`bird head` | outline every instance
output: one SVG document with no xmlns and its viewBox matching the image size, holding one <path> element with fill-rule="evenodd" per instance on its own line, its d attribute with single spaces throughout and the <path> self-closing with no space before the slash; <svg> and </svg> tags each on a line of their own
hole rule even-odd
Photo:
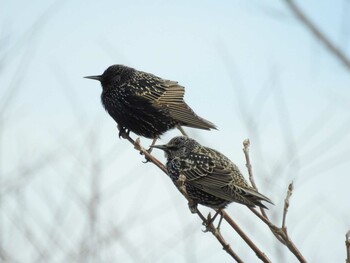
<svg viewBox="0 0 350 263">
<path fill-rule="evenodd" d="M 104 89 L 118 86 L 128 80 L 132 75 L 135 70 L 135 69 L 121 65 L 112 65 L 106 69 L 102 75 L 87 76 L 83 78 L 85 78 L 92 79 L 100 81 L 103 88 Z"/>
<path fill-rule="evenodd" d="M 187 156 L 190 152 L 192 152 L 194 148 L 198 145 L 200 145 L 195 140 L 184 136 L 179 136 L 171 139 L 167 144 L 161 145 L 154 145 L 150 147 L 160 149 L 164 151 L 168 159 L 172 159 L 176 157 L 183 157 Z"/>
</svg>

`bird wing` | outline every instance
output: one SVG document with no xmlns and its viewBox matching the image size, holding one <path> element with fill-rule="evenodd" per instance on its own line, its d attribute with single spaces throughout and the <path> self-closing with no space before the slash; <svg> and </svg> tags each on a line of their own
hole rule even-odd
<svg viewBox="0 0 350 263">
<path fill-rule="evenodd" d="M 180 85 L 176 81 L 166 80 L 162 79 L 150 74 L 146 75 L 142 74 L 138 80 L 137 94 L 142 98 L 144 98 L 151 102 L 154 106 L 160 108 L 164 109 L 168 111 L 170 116 L 179 122 L 180 124 L 196 128 L 207 129 L 207 130 L 217 128 L 214 124 L 200 117 L 184 102 L 184 98 L 185 88 Z"/>
<path fill-rule="evenodd" d="M 212 129 L 216 129 L 216 126 L 212 123 L 200 117 L 185 103 L 184 99 L 185 87 L 178 85 L 176 81 L 164 80 L 165 91 L 159 98 L 156 102 L 159 106 L 167 108 L 167 109 L 172 117 L 177 120 L 184 125 L 196 128 L 207 129 L 207 130 Z"/>
<path fill-rule="evenodd" d="M 245 204 L 252 205 L 257 204 L 256 201 L 264 200 L 271 203 L 270 199 L 254 190 L 246 181 L 236 165 L 235 165 L 226 157 L 220 154 L 220 158 L 214 158 L 219 153 L 214 150 L 207 148 L 206 153 L 192 153 L 190 157 L 185 160 L 191 160 L 191 163 L 183 165 L 184 168 L 182 173 L 186 178 L 186 182 L 208 193 L 225 200 L 239 202 Z"/>
<path fill-rule="evenodd" d="M 136 95 L 143 99 L 145 99 L 153 103 L 160 99 L 163 95 L 165 92 L 167 87 L 163 84 L 164 80 L 151 74 L 146 73 L 142 72 L 138 72 L 138 74 L 134 77 L 138 79 L 137 80 L 133 82 L 131 83 L 133 84 L 128 83 L 124 84 L 129 86 L 129 84 L 134 91 L 135 91 Z"/>
</svg>

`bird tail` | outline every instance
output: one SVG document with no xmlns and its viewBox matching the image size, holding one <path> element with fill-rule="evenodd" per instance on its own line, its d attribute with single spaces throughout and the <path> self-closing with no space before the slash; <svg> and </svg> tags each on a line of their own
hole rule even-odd
<svg viewBox="0 0 350 263">
<path fill-rule="evenodd" d="M 253 204 L 263 208 L 268 209 L 265 205 L 261 203 L 261 201 L 265 201 L 273 205 L 275 204 L 269 199 L 269 198 L 262 194 L 261 194 L 255 190 L 251 188 L 244 188 L 245 195 Z M 249 196 L 249 197 L 247 196 L 248 194 Z"/>
<path fill-rule="evenodd" d="M 180 125 L 189 127 L 202 129 L 206 130 L 217 129 L 216 125 L 209 121 L 199 116 L 184 102 L 185 103 L 177 104 L 173 104 L 171 108 L 169 109 L 171 116 L 179 121 Z"/>
</svg>

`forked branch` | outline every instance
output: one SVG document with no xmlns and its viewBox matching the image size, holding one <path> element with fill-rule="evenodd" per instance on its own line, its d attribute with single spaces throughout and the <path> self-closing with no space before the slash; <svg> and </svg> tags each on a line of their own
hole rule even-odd
<svg viewBox="0 0 350 263">
<path fill-rule="evenodd" d="M 256 209 L 250 208 L 249 209 L 265 223 L 270 229 L 277 239 L 289 249 L 296 257 L 300 262 L 307 262 L 304 257 L 289 237 L 287 232 L 287 228 L 285 223 L 288 210 L 289 206 L 289 200 L 292 194 L 293 188 L 293 183 L 291 182 L 288 187 L 288 189 L 284 204 L 282 226 L 278 227 L 271 222 L 268 217 L 264 209 L 260 207 L 260 214 Z M 243 143 L 243 151 L 245 155 L 246 161 L 246 166 L 248 170 L 249 175 L 249 179 L 253 187 L 258 190 L 255 183 L 250 160 L 249 151 L 250 143 L 249 139 L 245 139 Z"/>
<path fill-rule="evenodd" d="M 300 262 L 307 262 L 288 236 L 286 224 L 286 218 L 289 205 L 289 200 L 292 194 L 293 188 L 293 184 L 291 183 L 288 188 L 287 195 L 285 199 L 285 203 L 283 213 L 282 226 L 280 227 L 275 226 L 268 218 L 264 209 L 260 208 L 260 213 L 257 209 L 250 208 L 251 211 L 268 226 L 277 239 L 282 243 L 297 257 Z M 191 211 L 197 214 L 202 221 L 202 224 L 206 227 L 206 231 L 211 232 L 220 243 L 225 251 L 237 262 L 243 262 L 237 254 L 232 249 L 223 237 L 218 229 L 213 224 L 209 216 L 207 217 L 203 216 L 201 212 L 197 209 Z M 223 218 L 241 237 L 255 253 L 260 260 L 267 263 L 271 262 L 269 258 L 262 252 L 237 224 L 225 211 L 222 211 Z M 123 138 L 128 140 L 133 145 L 135 149 L 143 154 L 148 161 L 154 164 L 166 174 L 167 174 L 166 168 L 159 160 L 149 153 L 146 149 L 141 146 L 139 138 L 134 141 L 128 134 L 123 134 Z M 246 160 L 246 164 L 249 175 L 249 179 L 253 187 L 257 190 L 253 175 L 252 167 L 249 155 L 249 148 L 250 144 L 249 140 L 244 140 L 244 152 Z M 193 201 L 189 197 L 184 186 L 185 179 L 181 174 L 178 183 L 178 189 L 188 201 L 190 205 L 193 205 Z"/>
</svg>

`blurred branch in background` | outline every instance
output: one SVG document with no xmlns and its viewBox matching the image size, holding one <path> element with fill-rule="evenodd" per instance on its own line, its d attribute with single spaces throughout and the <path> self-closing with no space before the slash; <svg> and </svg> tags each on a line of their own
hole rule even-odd
<svg viewBox="0 0 350 263">
<path fill-rule="evenodd" d="M 350 229 L 346 234 L 346 238 L 345 242 L 347 255 L 346 262 L 346 263 L 350 263 Z"/>
<path fill-rule="evenodd" d="M 349 59 L 344 52 L 335 45 L 306 15 L 301 9 L 295 2 L 294 0 L 284 0 L 287 5 L 289 8 L 293 13 L 307 29 L 309 29 L 314 36 L 315 37 L 322 43 L 323 43 L 330 53 L 334 55 L 338 60 L 342 62 L 345 67 L 349 70 L 350 70 L 350 61 Z"/>
<path fill-rule="evenodd" d="M 48 7 L 34 22 L 22 35 L 13 45 L 9 47 L 5 53 L 1 55 L 0 62 L 1 62 L 0 69 L 0 73 L 2 73 L 2 69 L 9 64 L 12 59 L 20 53 L 19 51 L 25 46 L 25 52 L 22 58 L 16 71 L 16 75 L 13 76 L 11 84 L 7 87 L 6 92 L 2 96 L 0 103 L 0 117 L 3 115 L 13 101 L 20 90 L 23 87 L 22 82 L 24 79 L 25 75 L 30 68 L 30 63 L 35 53 L 35 49 L 37 45 L 36 41 L 40 34 L 40 33 L 47 24 L 49 20 L 53 18 L 54 14 L 56 14 L 64 2 L 65 1 L 56 1 Z M 7 40 L 2 38 L 0 41 Z"/>
<path fill-rule="evenodd" d="M 35 54 L 35 50 L 37 46 L 37 38 L 42 29 L 47 23 L 47 21 L 58 11 L 57 7 L 62 4 L 62 1 L 57 1 L 42 13 L 34 22 L 13 45 L 8 46 L 11 34 L 2 35 L 0 39 L 1 52 L 0 59 L 0 75 L 4 74 L 4 70 L 8 68 L 10 63 L 14 61 L 16 56 L 24 49 L 22 56 L 19 61 L 10 82 L 7 86 L 2 83 L 2 90 L 0 96 L 0 212 L 0 257 L 5 261 L 17 262 L 11 257 L 10 252 L 7 254 L 4 250 L 4 215 L 5 217 L 3 206 L 4 198 L 9 188 L 15 189 L 15 197 L 20 193 L 18 188 L 24 186 L 26 181 L 34 174 L 36 170 L 47 164 L 41 161 L 35 164 L 30 168 L 19 166 L 13 172 L 15 179 L 11 176 L 9 180 L 5 179 L 3 170 L 4 164 L 4 135 L 5 133 L 8 116 L 12 106 L 21 89 L 24 87 L 23 82 L 25 80 L 26 74 L 30 68 L 30 64 Z M 29 235 L 27 230 L 25 236 Z M 6 32 L 4 28 L 2 32 Z M 51 160 L 51 156 L 47 159 Z"/>
</svg>

